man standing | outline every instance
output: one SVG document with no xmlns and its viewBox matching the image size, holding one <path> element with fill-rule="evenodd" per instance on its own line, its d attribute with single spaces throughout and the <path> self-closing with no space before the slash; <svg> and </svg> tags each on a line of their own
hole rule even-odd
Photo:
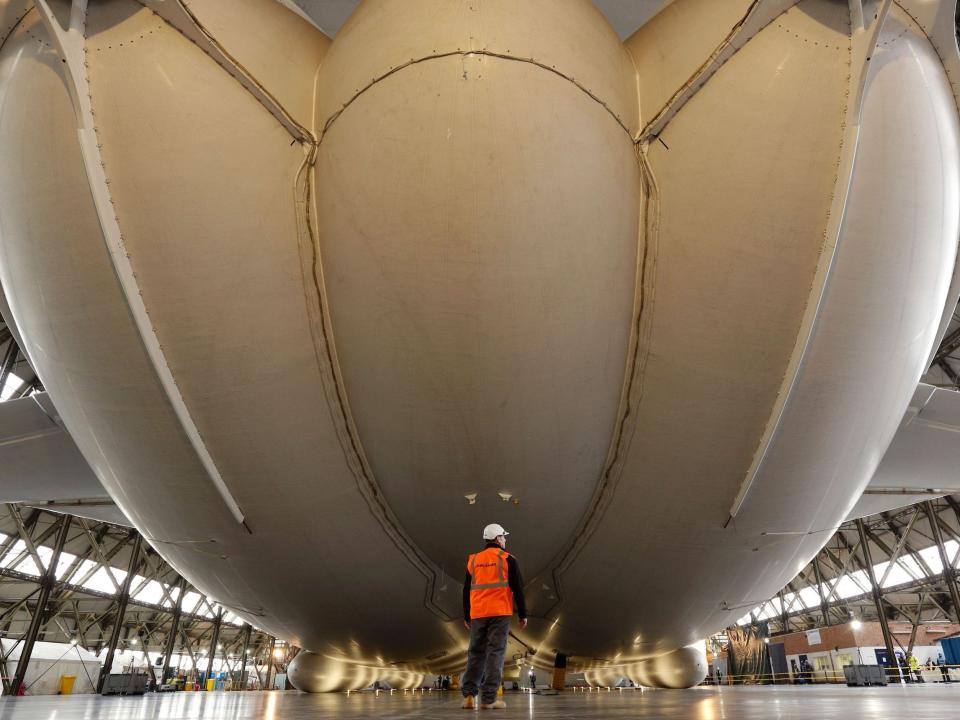
<svg viewBox="0 0 960 720">
<path fill-rule="evenodd" d="M 949 670 L 947 666 L 943 654 L 938 654 L 937 664 L 939 667 L 942 677 L 942 682 L 947 683 L 951 682 L 951 679 L 949 675 Z"/>
<path fill-rule="evenodd" d="M 511 618 L 515 607 L 520 619 L 520 628 L 526 628 L 527 620 L 522 580 L 517 560 L 505 551 L 507 530 L 497 524 L 490 524 L 483 530 L 483 539 L 487 542 L 483 551 L 469 555 L 463 593 L 464 623 L 470 631 L 467 667 L 462 680 L 463 708 L 474 709 L 475 699 L 482 679 L 480 709 L 502 709 L 506 707 L 505 702 L 497 699 L 497 693 L 502 681 L 503 666 Z"/>
<path fill-rule="evenodd" d="M 913 675 L 916 683 L 923 683 L 924 681 L 921 672 L 919 659 L 912 653 L 908 653 L 908 660 L 910 671 Z"/>
</svg>

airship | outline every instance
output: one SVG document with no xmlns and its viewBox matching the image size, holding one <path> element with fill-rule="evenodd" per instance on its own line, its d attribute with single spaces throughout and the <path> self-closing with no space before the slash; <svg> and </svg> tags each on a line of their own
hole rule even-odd
<svg viewBox="0 0 960 720">
<path fill-rule="evenodd" d="M 454 673 L 465 664 L 460 598 L 465 562 L 488 522 L 504 524 L 525 574 L 531 623 L 510 637 L 513 658 L 661 687 L 694 686 L 707 670 L 701 641 L 783 587 L 862 503 L 872 481 L 923 485 L 937 453 L 906 473 L 896 451 L 944 424 L 911 422 L 933 403 L 956 406 L 942 391 L 919 384 L 960 296 L 956 266 L 960 210 L 955 2 L 939 0 L 672 0 L 624 41 L 588 0 L 364 0 L 331 38 L 292 3 L 260 0 L 0 0 L 0 276 L 10 321 L 45 388 L 78 460 L 59 481 L 90 477 L 164 558 L 199 589 L 252 624 L 305 649 L 290 672 L 300 690 L 331 691 L 362 687 L 377 679 L 412 685 L 425 673 Z M 2 500 L 23 500 L 6 480 Z"/>
</svg>

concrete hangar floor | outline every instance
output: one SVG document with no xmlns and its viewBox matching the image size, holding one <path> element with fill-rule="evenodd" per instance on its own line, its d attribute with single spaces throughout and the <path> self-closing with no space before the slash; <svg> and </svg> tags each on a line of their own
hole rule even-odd
<svg viewBox="0 0 960 720">
<path fill-rule="evenodd" d="M 928 720 L 955 719 L 960 695 L 960 684 L 924 684 L 873 688 L 849 688 L 841 686 L 783 687 L 704 687 L 685 690 L 629 690 L 593 693 L 566 692 L 554 697 L 507 692 L 507 710 L 490 713 L 497 717 L 524 717 L 545 720 L 561 718 L 588 718 L 595 720 L 630 718 L 689 718 L 693 720 L 719 720 L 723 718 L 749 720 L 857 717 L 861 720 L 878 720 L 893 717 L 916 717 Z M 468 712 L 460 709 L 460 694 L 455 691 L 440 693 L 398 693 L 312 694 L 276 691 L 272 692 L 195 693 L 152 694 L 143 697 L 61 696 L 42 696 L 0 700 L 0 717 L 4 720 L 68 720 L 134 720 L 145 717 L 154 720 L 199 720 L 233 718 L 248 720 L 330 720 L 415 718 L 422 720 L 468 716 Z"/>
</svg>

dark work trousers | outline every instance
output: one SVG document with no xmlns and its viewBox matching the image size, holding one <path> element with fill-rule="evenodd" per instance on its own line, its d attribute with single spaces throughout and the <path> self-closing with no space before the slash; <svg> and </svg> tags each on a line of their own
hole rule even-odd
<svg viewBox="0 0 960 720">
<path fill-rule="evenodd" d="M 482 679 L 481 702 L 487 705 L 497 700 L 497 693 L 502 681 L 503 666 L 511 620 L 511 616 L 498 616 L 472 619 L 470 625 L 470 640 L 467 665 L 462 681 L 462 693 L 464 697 L 476 696 Z"/>
</svg>

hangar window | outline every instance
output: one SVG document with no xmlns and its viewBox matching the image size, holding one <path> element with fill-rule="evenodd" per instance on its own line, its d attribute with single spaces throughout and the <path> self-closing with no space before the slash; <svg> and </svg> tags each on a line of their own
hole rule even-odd
<svg viewBox="0 0 960 720">
<path fill-rule="evenodd" d="M 820 598 L 815 587 L 804 587 L 799 593 L 800 600 L 807 609 L 819 607 L 820 602 Z"/>
<path fill-rule="evenodd" d="M 24 381 L 18 376 L 11 372 L 7 377 L 2 388 L 0 388 L 0 402 L 7 401 L 24 385 Z"/>
<path fill-rule="evenodd" d="M 164 603 L 164 597 L 163 588 L 160 583 L 154 580 L 150 580 L 145 585 L 134 597 L 135 600 L 146 603 L 157 605 L 165 604 L 169 605 L 169 602 Z"/>
</svg>

